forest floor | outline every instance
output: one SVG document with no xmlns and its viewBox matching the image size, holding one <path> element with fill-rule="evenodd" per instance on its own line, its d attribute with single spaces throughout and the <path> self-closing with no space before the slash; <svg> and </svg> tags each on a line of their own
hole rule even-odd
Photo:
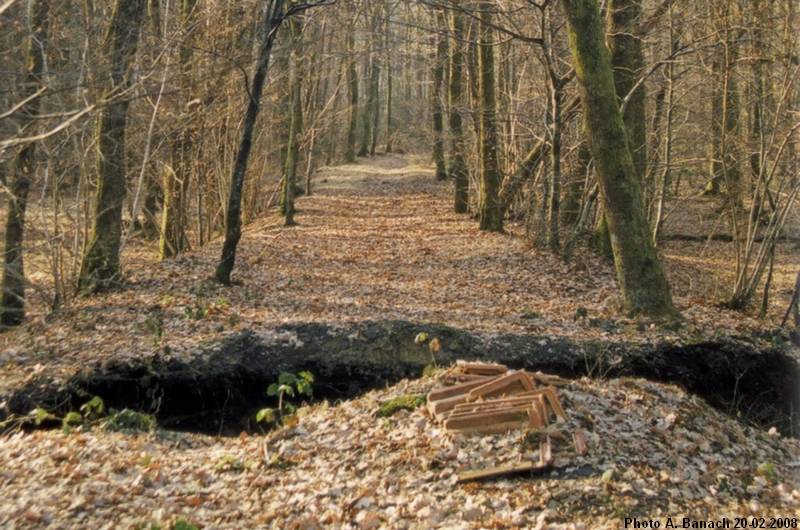
<svg viewBox="0 0 800 530">
<path fill-rule="evenodd" d="M 575 381 L 557 391 L 571 419 L 554 427 L 567 436 L 577 426 L 587 431 L 589 453 L 578 457 L 568 442 L 554 445 L 554 471 L 534 478 L 506 478 L 494 482 L 457 484 L 459 471 L 538 458 L 538 443 L 517 430 L 501 435 L 463 437 L 446 433 L 419 409 L 385 418 L 375 417 L 380 404 L 391 397 L 426 392 L 435 384 L 432 377 L 408 381 L 333 405 L 325 402 L 299 410 L 299 424 L 267 434 L 222 438 L 164 431 L 142 434 L 87 430 L 22 432 L 0 440 L 0 527 L 66 529 L 170 528 L 180 518 L 207 530 L 218 529 L 478 529 L 596 530 L 624 528 L 624 518 L 637 517 L 640 521 L 673 519 L 673 528 L 685 528 L 683 520 L 708 522 L 745 517 L 750 528 L 794 528 L 800 515 L 800 441 L 745 426 L 674 386 L 629 379 Z"/>
<path fill-rule="evenodd" d="M 643 342 L 700 340 L 722 334 L 769 338 L 789 304 L 795 276 L 800 267 L 800 244 L 785 242 L 778 250 L 768 314 L 764 320 L 719 307 L 731 289 L 734 266 L 731 243 L 718 241 L 666 241 L 662 250 L 677 306 L 686 321 L 679 327 L 654 325 L 620 316 L 618 290 L 612 265 L 580 246 L 568 263 L 550 253 L 529 248 L 522 223 L 508 223 L 506 234 L 480 233 L 474 220 L 451 212 L 451 184 L 436 182 L 426 162 L 416 156 L 381 156 L 357 165 L 324 168 L 317 173 L 313 196 L 298 199 L 297 227 L 285 228 L 274 214 L 246 225 L 239 247 L 233 287 L 222 287 L 209 280 L 219 255 L 221 239 L 170 261 L 158 263 L 153 242 L 130 241 L 123 258 L 126 287 L 100 296 L 76 298 L 53 314 L 36 294 L 48 291 L 46 258 L 34 255 L 26 262 L 33 273 L 31 320 L 23 328 L 0 334 L 0 391 L 42 371 L 56 378 L 72 374 L 79 367 L 111 358 L 123 360 L 161 349 L 180 356 L 237 330 L 295 322 L 337 323 L 370 319 L 394 319 L 441 323 L 478 333 L 516 332 L 580 339 Z M 668 206 L 664 234 L 701 237 L 726 232 L 723 220 L 715 210 L 720 199 L 685 198 Z M 791 219 L 786 233 L 800 235 L 800 212 Z"/>
<path fill-rule="evenodd" d="M 489 484 L 455 485 L 458 468 L 522 457 L 518 434 L 461 439 L 446 436 L 418 410 L 383 420 L 374 418 L 378 403 L 394 395 L 424 392 L 434 384 L 430 377 L 375 391 L 341 403 L 320 403 L 304 411 L 298 426 L 265 435 L 222 438 L 186 433 L 117 434 L 100 430 L 43 431 L 0 438 L 0 528 L 144 528 L 151 523 L 166 525 L 180 515 L 206 528 L 619 528 L 623 517 L 768 517 L 800 517 L 800 442 L 743 425 L 675 387 L 638 380 L 576 381 L 563 390 L 563 401 L 590 436 L 591 453 L 585 457 L 556 453 L 556 464 L 568 469 L 539 479 L 503 480 Z M 664 327 L 621 317 L 613 267 L 581 247 L 569 263 L 526 246 L 521 225 L 511 223 L 506 234 L 480 234 L 473 219 L 450 212 L 450 185 L 436 182 L 421 158 L 384 155 L 358 165 L 325 168 L 316 175 L 314 195 L 298 199 L 298 227 L 284 228 L 276 215 L 255 221 L 244 228 L 232 288 L 209 282 L 222 241 L 158 264 L 151 248 L 132 243 L 124 256 L 126 287 L 104 295 L 73 300 L 55 315 L 35 306 L 31 323 L 0 335 L 0 395 L 43 374 L 60 381 L 99 361 L 135 359 L 161 350 L 180 357 L 238 331 L 295 322 L 340 322 L 382 319 L 438 322 L 484 334 L 508 332 L 621 342 L 691 342 L 718 335 L 767 336 L 785 311 L 800 258 L 796 243 L 782 245 L 775 269 L 775 291 L 766 320 L 719 308 L 730 286 L 730 243 L 668 241 L 662 249 L 678 307 L 686 320 L 680 327 Z M 714 199 L 697 199 L 667 218 L 665 234 L 708 235 L 717 223 Z"/>
</svg>

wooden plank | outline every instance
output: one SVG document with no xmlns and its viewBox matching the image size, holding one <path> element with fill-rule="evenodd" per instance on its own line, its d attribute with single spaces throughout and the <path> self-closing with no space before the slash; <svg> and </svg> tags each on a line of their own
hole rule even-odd
<svg viewBox="0 0 800 530">
<path fill-rule="evenodd" d="M 428 402 L 428 409 L 433 416 L 437 416 L 450 411 L 458 404 L 467 402 L 468 398 L 468 394 L 460 394 L 447 398 Z"/>
<path fill-rule="evenodd" d="M 545 390 L 543 389 L 536 389 L 529 391 L 521 392 L 517 394 L 513 394 L 507 397 L 491 397 L 484 399 L 483 398 L 470 402 L 473 403 L 513 403 L 526 400 L 531 401 L 542 395 Z"/>
<path fill-rule="evenodd" d="M 487 425 L 457 429 L 447 429 L 448 432 L 462 434 L 462 435 L 473 434 L 498 434 L 505 433 L 512 430 L 525 430 L 528 424 L 528 420 L 516 421 L 510 422 L 494 423 Z"/>
<path fill-rule="evenodd" d="M 476 400 L 480 398 L 487 398 L 499 395 L 517 394 L 530 391 L 534 389 L 533 383 L 525 372 L 514 372 L 506 375 L 497 377 L 480 386 L 470 390 L 469 395 L 470 401 Z"/>
<path fill-rule="evenodd" d="M 488 376 L 482 375 L 471 374 L 465 373 L 459 373 L 455 372 L 453 373 L 449 373 L 444 375 L 441 380 L 444 383 L 450 385 L 455 385 L 461 383 L 474 381 L 479 380 L 484 380 Z"/>
<path fill-rule="evenodd" d="M 542 419 L 542 423 L 543 427 L 549 426 L 549 414 L 545 400 L 544 396 L 540 395 L 536 400 L 536 406 L 539 413 Z"/>
<path fill-rule="evenodd" d="M 545 425 L 545 421 L 540 411 L 540 407 L 534 404 L 529 411 L 529 418 L 528 429 L 542 429 Z"/>
<path fill-rule="evenodd" d="M 489 480 L 523 474 L 538 474 L 546 471 L 551 467 L 548 465 L 544 466 L 538 462 L 527 462 L 493 467 L 467 471 L 458 474 L 457 483 L 463 483 L 475 481 Z"/>
<path fill-rule="evenodd" d="M 460 360 L 456 362 L 456 367 L 468 374 L 487 375 L 499 375 L 504 374 L 508 371 L 508 367 L 504 365 L 496 363 L 469 362 Z"/>
<path fill-rule="evenodd" d="M 558 398 L 554 387 L 547 387 L 545 390 L 544 395 L 547 399 L 551 408 L 556 416 L 558 418 L 563 421 L 567 421 L 568 419 L 566 414 L 560 403 L 560 401 Z"/>
<path fill-rule="evenodd" d="M 515 422 L 519 423 L 524 422 L 526 425 L 529 420 L 529 413 L 526 408 L 521 410 L 503 410 L 460 415 L 458 416 L 451 415 L 444 423 L 444 427 L 449 430 L 459 430 L 477 428 L 488 426 L 494 424 Z"/>
<path fill-rule="evenodd" d="M 529 399 L 527 402 L 516 404 L 506 404 L 494 405 L 490 402 L 485 403 L 486 406 L 481 406 L 475 407 L 470 403 L 457 405 L 451 412 L 450 410 L 449 418 L 474 415 L 484 413 L 486 413 L 520 411 L 526 411 L 532 408 L 532 403 Z"/>
<path fill-rule="evenodd" d="M 454 396 L 460 394 L 466 394 L 471 390 L 489 382 L 495 378 L 483 377 L 482 378 L 447 387 L 434 389 L 429 392 L 427 397 L 428 401 L 436 401 Z"/>
</svg>

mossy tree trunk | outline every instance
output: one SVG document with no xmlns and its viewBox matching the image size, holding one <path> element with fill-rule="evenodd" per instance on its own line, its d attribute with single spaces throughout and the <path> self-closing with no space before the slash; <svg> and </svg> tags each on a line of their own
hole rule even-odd
<svg viewBox="0 0 800 530">
<path fill-rule="evenodd" d="M 432 76 L 433 88 L 431 93 L 432 117 L 432 130 L 433 136 L 432 153 L 436 168 L 436 180 L 446 180 L 448 176 L 446 167 L 444 137 L 444 113 L 442 91 L 444 81 L 445 65 L 448 54 L 448 43 L 445 31 L 446 25 L 444 11 L 438 8 L 435 13 L 436 45 L 433 60 Z"/>
<path fill-rule="evenodd" d="M 184 122 L 172 145 L 173 169 L 165 168 L 163 176 L 163 189 L 164 201 L 162 211 L 160 242 L 159 246 L 161 259 L 168 259 L 186 250 L 189 246 L 186 230 L 186 200 L 192 167 L 192 152 L 193 139 L 190 110 L 188 105 L 191 100 L 191 69 L 193 53 L 193 44 L 191 38 L 195 33 L 196 11 L 197 0 L 181 0 L 181 15 L 184 32 L 184 39 L 180 47 L 180 75 L 181 89 L 180 106 L 184 113 Z"/>
<path fill-rule="evenodd" d="M 17 154 L 9 187 L 10 192 L 5 230 L 4 265 L 2 281 L 2 293 L 0 297 L 0 327 L 20 325 L 25 318 L 25 282 L 23 252 L 25 217 L 28 197 L 35 166 L 35 155 L 36 143 L 31 142 L 23 146 Z M 30 35 L 28 39 L 26 56 L 27 68 L 22 93 L 23 98 L 30 98 L 44 86 L 45 64 L 45 48 L 47 44 L 49 25 L 49 0 L 35 0 L 30 6 Z M 32 126 L 33 115 L 39 112 L 39 98 L 34 97 L 20 109 L 20 129 Z"/>
<path fill-rule="evenodd" d="M 104 47 L 107 51 L 107 64 L 110 69 L 109 82 L 104 96 L 113 99 L 102 109 L 99 120 L 98 142 L 98 177 L 92 217 L 92 226 L 79 277 L 80 290 L 90 292 L 107 289 L 120 281 L 120 262 L 119 255 L 122 225 L 122 209 L 126 191 L 125 142 L 129 94 L 124 94 L 132 85 L 131 75 L 147 0 L 116 0 L 110 26 Z"/>
<path fill-rule="evenodd" d="M 625 125 L 618 106 L 610 55 L 604 43 L 603 23 L 597 0 L 562 0 L 569 27 L 569 40 L 580 88 L 591 151 L 596 162 L 599 185 L 609 231 L 617 276 L 622 292 L 625 309 L 632 314 L 640 314 L 652 317 L 672 317 L 675 313 L 668 282 L 661 262 L 651 241 L 647 219 L 642 205 L 640 184 L 630 151 Z"/>
<path fill-rule="evenodd" d="M 493 2 L 482 0 L 478 3 L 479 15 L 478 58 L 479 104 L 481 179 L 479 208 L 480 220 L 479 225 L 481 230 L 499 232 L 503 231 L 503 213 L 499 198 L 499 192 L 501 181 L 498 164 L 498 141 L 496 115 L 495 78 L 492 21 Z"/>
<path fill-rule="evenodd" d="M 244 126 L 233 170 L 226 214 L 225 235 L 221 256 L 215 272 L 215 279 L 222 284 L 230 284 L 230 277 L 234 266 L 237 246 L 241 236 L 241 205 L 245 176 L 252 144 L 253 133 L 260 108 L 260 101 L 269 66 L 275 35 L 283 19 L 284 0 L 271 0 L 265 19 L 261 37 L 261 42 L 249 93 L 249 100 L 244 122 Z"/>
<path fill-rule="evenodd" d="M 610 0 L 608 7 L 611 59 L 614 70 L 614 79 L 617 96 L 620 102 L 629 94 L 644 73 L 645 65 L 642 36 L 639 31 L 643 10 L 643 0 Z M 646 90 L 644 82 L 630 96 L 623 115 L 636 174 L 641 181 L 647 173 L 647 163 Z"/>
<path fill-rule="evenodd" d="M 347 143 L 345 155 L 345 161 L 351 163 L 355 161 L 356 155 L 356 141 L 358 121 L 359 86 L 356 61 L 355 56 L 355 44 L 354 40 L 355 22 L 353 26 L 348 32 L 346 37 L 349 60 L 347 67 L 347 81 L 349 93 L 348 126 Z"/>
<path fill-rule="evenodd" d="M 614 71 L 615 91 L 620 102 L 627 97 L 643 73 L 645 62 L 641 36 L 639 30 L 642 13 L 642 0 L 611 0 L 608 5 L 608 30 L 610 34 L 611 60 Z M 624 111 L 623 118 L 626 128 L 627 136 L 637 177 L 642 182 L 647 171 L 646 128 L 646 90 L 643 83 L 631 96 Z M 612 259 L 613 255 L 605 213 L 601 211 L 593 238 L 594 247 L 604 257 Z"/>
<path fill-rule="evenodd" d="M 289 21 L 292 43 L 292 48 L 290 62 L 290 110 L 291 114 L 287 148 L 287 152 L 282 191 L 281 210 L 284 216 L 286 227 L 295 225 L 294 217 L 295 209 L 295 193 L 297 169 L 300 153 L 300 146 L 303 135 L 303 113 L 302 90 L 303 81 L 302 74 L 303 49 L 302 36 L 302 21 L 298 16 Z"/>
<path fill-rule="evenodd" d="M 464 16 L 459 10 L 454 10 L 450 17 L 450 26 L 452 38 L 450 45 L 449 60 L 448 96 L 450 113 L 449 118 L 449 124 L 451 139 L 451 145 L 449 167 L 454 183 L 454 212 L 459 213 L 467 213 L 468 209 L 469 193 L 468 171 L 466 166 L 463 124 L 461 112 L 466 105 L 464 94 L 464 74 L 463 70 L 464 58 Z"/>
</svg>

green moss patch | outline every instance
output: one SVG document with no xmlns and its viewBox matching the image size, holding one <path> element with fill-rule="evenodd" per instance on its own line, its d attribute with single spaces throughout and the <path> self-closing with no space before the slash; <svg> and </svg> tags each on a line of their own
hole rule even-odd
<svg viewBox="0 0 800 530">
<path fill-rule="evenodd" d="M 382 402 L 377 412 L 377 417 L 389 417 L 401 410 L 413 410 L 424 404 L 426 399 L 424 395 L 418 394 L 407 394 Z"/>
</svg>

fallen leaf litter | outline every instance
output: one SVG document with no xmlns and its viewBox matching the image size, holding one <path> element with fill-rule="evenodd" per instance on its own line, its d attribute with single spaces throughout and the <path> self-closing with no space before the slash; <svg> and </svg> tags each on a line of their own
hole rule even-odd
<svg viewBox="0 0 800 530">
<path fill-rule="evenodd" d="M 43 431 L 0 439 L 0 528 L 129 528 L 155 523 L 164 526 L 182 516 L 207 530 L 241 528 L 448 529 L 497 528 L 572 529 L 619 528 L 621 516 L 797 516 L 800 503 L 800 441 L 744 426 L 676 387 L 634 379 L 603 381 L 577 380 L 556 388 L 569 420 L 550 426 L 552 468 L 536 476 L 459 484 L 459 473 L 538 461 L 540 435 L 517 429 L 490 435 L 449 432 L 422 407 L 380 419 L 375 414 L 382 402 L 402 395 L 427 393 L 442 384 L 438 376 L 405 381 L 338 404 L 323 403 L 304 409 L 298 425 L 264 435 L 223 438 L 158 431 L 151 435 L 98 432 Z M 581 432 L 590 451 L 580 454 L 568 432 Z"/>
</svg>

